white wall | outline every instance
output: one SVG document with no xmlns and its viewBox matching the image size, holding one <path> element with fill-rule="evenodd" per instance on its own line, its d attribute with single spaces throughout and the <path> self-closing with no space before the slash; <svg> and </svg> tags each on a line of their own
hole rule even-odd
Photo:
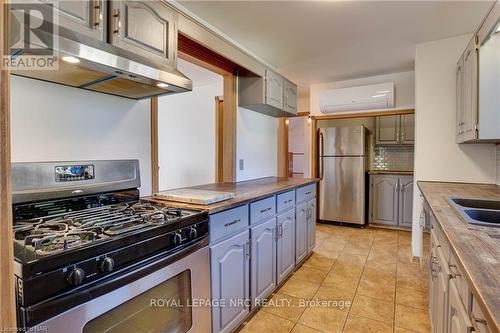
<svg viewBox="0 0 500 333">
<path fill-rule="evenodd" d="M 275 118 L 242 108 L 238 106 L 237 115 L 237 146 L 236 153 L 237 157 L 236 166 L 236 177 L 237 181 L 241 181 L 270 176 L 276 176 L 277 172 L 277 118 Z M 240 170 L 239 159 L 244 159 L 244 169 Z"/>
<path fill-rule="evenodd" d="M 160 97 L 159 102 L 158 118 L 159 126 L 158 132 L 159 146 L 159 186 L 160 190 L 191 186 L 215 182 L 215 161 L 216 157 L 215 146 L 215 97 L 223 94 L 223 78 L 219 76 L 209 81 L 205 81 L 200 86 L 197 80 L 193 77 L 194 91 L 175 95 Z"/>
<path fill-rule="evenodd" d="M 496 147 L 496 184 L 499 185 L 500 185 L 500 144 L 497 144 Z"/>
<path fill-rule="evenodd" d="M 12 162 L 85 160 L 100 159 L 139 159 L 141 176 L 141 195 L 151 194 L 150 133 L 150 100 L 137 101 L 30 79 L 11 76 L 11 122 Z"/>
<path fill-rule="evenodd" d="M 416 127 L 415 132 L 415 180 L 487 183 L 494 183 L 496 176 L 495 145 L 491 144 L 465 144 L 459 145 L 455 143 L 455 100 L 456 96 L 455 87 L 455 76 L 456 64 L 471 36 L 466 35 L 416 45 L 415 74 Z M 420 255 L 421 234 L 418 225 L 421 208 L 418 188 L 415 186 L 413 217 L 413 255 Z"/>
<path fill-rule="evenodd" d="M 321 115 L 319 104 L 319 96 L 322 91 L 333 89 L 367 85 L 380 83 L 393 82 L 395 86 L 395 108 L 414 108 L 414 71 L 409 71 L 407 72 L 393 73 L 342 81 L 337 81 L 311 85 L 310 90 L 310 110 L 312 115 Z"/>
</svg>

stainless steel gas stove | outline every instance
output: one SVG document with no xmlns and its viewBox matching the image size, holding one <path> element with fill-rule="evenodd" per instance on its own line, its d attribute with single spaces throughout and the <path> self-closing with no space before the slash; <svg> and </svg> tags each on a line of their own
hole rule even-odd
<svg viewBox="0 0 500 333">
<path fill-rule="evenodd" d="M 210 309 L 190 307 L 194 299 L 209 299 L 208 213 L 156 205 L 139 199 L 140 178 L 138 160 L 22 163 L 13 163 L 13 177 L 14 251 L 19 326 L 23 328 L 37 327 L 52 332 L 68 331 L 68 322 L 74 332 L 111 332 L 115 329 L 142 332 L 156 331 L 169 332 L 201 332 L 210 326 Z M 152 306 L 157 299 L 175 299 L 175 306 Z M 164 319 L 160 320 L 143 320 L 152 316 Z"/>
</svg>

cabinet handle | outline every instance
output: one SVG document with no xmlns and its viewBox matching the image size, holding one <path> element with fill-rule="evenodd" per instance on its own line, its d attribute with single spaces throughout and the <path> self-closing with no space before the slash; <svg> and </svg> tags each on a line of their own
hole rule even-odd
<svg viewBox="0 0 500 333">
<path fill-rule="evenodd" d="M 251 248 L 250 241 L 248 240 L 245 245 L 246 257 L 248 259 L 250 259 L 250 252 Z"/>
<path fill-rule="evenodd" d="M 451 277 L 453 278 L 460 277 L 461 275 L 460 273 L 456 272 L 458 269 L 456 265 L 452 264 L 449 265 L 449 266 L 451 273 Z"/>
<path fill-rule="evenodd" d="M 279 229 L 278 234 L 279 232 L 279 238 L 282 238 L 283 236 L 283 226 L 281 223 L 278 227 Z"/>
<path fill-rule="evenodd" d="M 98 0 L 94 2 L 94 12 L 93 10 L 94 18 L 93 23 L 94 29 L 101 29 L 102 13 L 102 4 L 100 0 Z"/>
<path fill-rule="evenodd" d="M 241 220 L 242 219 L 238 219 L 234 220 L 231 222 L 229 222 L 225 224 L 224 223 L 224 227 L 228 227 L 235 224 L 240 222 Z"/>
<path fill-rule="evenodd" d="M 396 142 L 400 142 L 399 138 L 400 136 L 400 130 L 398 126 L 396 129 Z"/>
<path fill-rule="evenodd" d="M 437 262 L 437 258 L 432 256 L 431 256 L 429 261 L 429 265 L 431 274 L 432 277 L 436 277 L 437 276 L 433 274 L 437 272 L 434 269 L 434 264 L 438 263 Z"/>
<path fill-rule="evenodd" d="M 264 213 L 264 212 L 272 210 L 271 209 L 271 207 L 270 207 L 260 210 L 260 213 Z"/>
<path fill-rule="evenodd" d="M 485 325 L 487 325 L 487 321 L 486 320 L 481 318 L 477 318 L 476 316 L 472 315 L 471 314 L 471 318 L 474 322 L 479 323 Z"/>
<path fill-rule="evenodd" d="M 113 16 L 114 20 L 114 24 L 113 28 L 114 28 L 113 32 L 115 35 L 119 35 L 119 30 L 121 26 L 120 15 L 120 10 L 115 8 Z"/>
</svg>

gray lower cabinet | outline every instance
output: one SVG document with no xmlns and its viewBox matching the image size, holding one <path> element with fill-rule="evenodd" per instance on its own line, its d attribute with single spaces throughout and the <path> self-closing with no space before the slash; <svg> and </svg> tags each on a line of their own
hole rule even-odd
<svg viewBox="0 0 500 333">
<path fill-rule="evenodd" d="M 472 331 L 473 327 L 470 319 L 466 309 L 463 304 L 457 287 L 453 278 L 449 283 L 449 302 L 447 318 L 447 325 L 449 333 L 468 333 Z"/>
<path fill-rule="evenodd" d="M 294 209 L 277 216 L 277 283 L 279 284 L 294 270 L 295 264 L 295 210 Z"/>
<path fill-rule="evenodd" d="M 413 187 L 413 176 L 389 175 L 371 175 L 370 180 L 370 222 L 374 223 L 394 226 L 411 227 L 412 223 Z"/>
<path fill-rule="evenodd" d="M 295 263 L 299 263 L 305 258 L 308 253 L 308 231 L 309 209 L 309 204 L 310 203 L 306 202 L 301 204 L 296 207 L 295 237 Z"/>
<path fill-rule="evenodd" d="M 309 217 L 307 221 L 307 233 L 308 239 L 307 241 L 308 253 L 311 253 L 315 246 L 316 224 L 316 218 L 317 214 L 316 209 L 316 198 L 309 201 L 308 200 L 307 206 L 309 214 Z"/>
<path fill-rule="evenodd" d="M 275 289 L 276 285 L 276 218 L 273 217 L 266 222 L 251 228 L 251 290 L 252 306 L 256 305 L 258 301 L 268 296 Z"/>
<path fill-rule="evenodd" d="M 118 1 L 109 1 L 110 11 L 110 18 L 109 39 L 112 44 L 116 46 L 141 56 L 151 61 L 161 64 L 176 67 L 177 59 L 177 13 L 172 9 L 160 1 L 134 1 L 124 0 Z"/>
<path fill-rule="evenodd" d="M 249 305 L 242 302 L 249 299 L 250 260 L 249 231 L 246 230 L 242 232 L 210 247 L 211 263 L 211 290 L 213 299 L 224 301 L 226 305 L 216 306 L 212 306 L 212 332 L 228 332 L 235 328 L 249 313 Z"/>
</svg>

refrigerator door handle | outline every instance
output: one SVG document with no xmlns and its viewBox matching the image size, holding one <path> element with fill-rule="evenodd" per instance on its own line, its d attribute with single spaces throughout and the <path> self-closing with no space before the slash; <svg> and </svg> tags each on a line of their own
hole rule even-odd
<svg viewBox="0 0 500 333">
<path fill-rule="evenodd" d="M 323 139 L 323 135 L 320 131 L 319 135 L 320 151 L 320 155 L 319 157 L 320 161 L 319 165 L 320 171 L 320 180 L 323 180 L 324 158 L 323 160 L 323 147 L 324 143 Z"/>
</svg>

